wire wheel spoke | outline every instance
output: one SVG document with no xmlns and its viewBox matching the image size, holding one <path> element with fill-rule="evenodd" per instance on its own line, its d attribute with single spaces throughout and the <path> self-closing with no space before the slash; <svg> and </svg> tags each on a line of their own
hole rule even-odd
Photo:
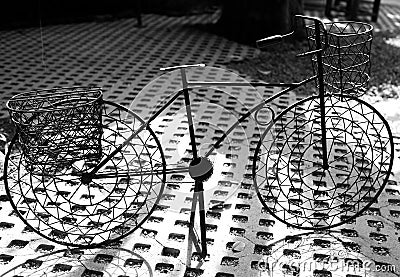
<svg viewBox="0 0 400 277">
<path fill-rule="evenodd" d="M 393 139 L 388 125 L 384 118 L 369 104 L 353 97 L 332 95 L 325 97 L 325 106 L 326 142 L 322 141 L 321 128 L 321 119 L 318 98 L 314 96 L 304 99 L 294 104 L 281 113 L 277 118 L 274 125 L 267 129 L 262 136 L 256 149 L 253 172 L 257 193 L 262 204 L 270 211 L 273 216 L 287 224 L 302 229 L 326 229 L 343 224 L 359 215 L 372 204 L 382 191 L 384 186 L 388 180 L 393 161 Z M 327 148 L 329 169 L 322 168 L 322 146 L 324 142 Z M 270 203 L 274 203 L 274 209 L 270 208 Z"/>
<path fill-rule="evenodd" d="M 142 120 L 130 111 L 118 105 L 106 101 L 102 108 L 102 136 L 99 142 L 101 146 L 101 156 L 94 157 L 89 155 L 78 159 L 71 158 L 69 163 L 61 163 L 55 169 L 52 164 L 48 165 L 45 158 L 42 166 L 32 168 L 30 161 L 21 149 L 18 137 L 13 138 L 7 158 L 7 167 L 6 190 L 10 197 L 12 206 L 21 219 L 36 232 L 50 240 L 67 246 L 91 247 L 122 238 L 133 232 L 142 224 L 155 208 L 162 194 L 165 185 L 166 171 L 164 158 L 159 141 L 150 128 L 146 128 L 139 132 L 118 152 L 89 180 L 85 179 L 85 174 L 116 149 L 133 133 L 143 124 Z M 185 168 L 168 170 L 172 172 Z"/>
</svg>

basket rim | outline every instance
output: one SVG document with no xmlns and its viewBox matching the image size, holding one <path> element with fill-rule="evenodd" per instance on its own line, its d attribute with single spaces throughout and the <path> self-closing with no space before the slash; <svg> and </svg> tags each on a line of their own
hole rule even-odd
<svg viewBox="0 0 400 277">
<path fill-rule="evenodd" d="M 74 86 L 72 87 L 58 87 L 46 89 L 39 89 L 20 93 L 13 96 L 6 102 L 6 108 L 10 111 L 16 113 L 38 113 L 45 112 L 54 111 L 54 109 L 47 108 L 31 109 L 27 110 L 16 108 L 11 106 L 11 103 L 15 103 L 25 101 L 35 94 L 40 93 L 46 93 L 41 96 L 38 96 L 37 99 L 45 99 L 52 93 L 56 91 L 69 90 L 70 95 L 76 93 L 78 95 L 84 93 L 84 91 L 80 91 L 78 90 L 92 91 L 98 91 L 99 95 L 97 97 L 93 97 L 87 98 L 92 101 L 86 103 L 77 105 L 76 107 L 86 106 L 88 103 L 92 103 L 102 98 L 103 93 L 101 87 L 95 86 Z M 69 109 L 71 107 L 61 107 L 56 110 Z M 69 98 L 72 100 L 77 100 L 77 98 Z M 75 93 L 73 90 L 77 90 Z"/>
<path fill-rule="evenodd" d="M 345 24 L 356 24 L 363 25 L 368 27 L 368 29 L 359 33 L 353 33 L 341 34 L 330 32 L 327 30 L 327 34 L 332 36 L 339 37 L 345 37 L 352 36 L 363 35 L 371 32 L 374 30 L 374 26 L 371 24 L 365 22 L 357 21 L 333 21 L 331 22 L 324 22 L 324 28 L 327 29 L 327 28 L 325 27 L 330 25 Z M 315 26 L 313 23 L 312 25 L 308 25 L 307 27 L 313 27 Z"/>
</svg>

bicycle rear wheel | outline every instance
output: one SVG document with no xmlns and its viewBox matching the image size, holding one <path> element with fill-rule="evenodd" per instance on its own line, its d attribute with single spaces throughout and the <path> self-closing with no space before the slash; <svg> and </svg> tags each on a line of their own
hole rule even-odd
<svg viewBox="0 0 400 277">
<path fill-rule="evenodd" d="M 322 168 L 322 150 L 321 119 L 318 96 L 309 97 L 294 104 L 283 111 L 262 135 L 255 152 L 253 167 L 254 184 L 259 198 L 264 207 L 276 218 L 286 224 L 299 229 L 326 229 L 341 225 L 354 219 L 376 201 L 388 180 L 392 168 L 394 151 L 393 138 L 388 124 L 379 112 L 369 104 L 354 97 L 338 95 L 328 95 L 324 97 L 325 105 L 326 140 L 329 169 Z"/>
<path fill-rule="evenodd" d="M 35 166 L 35 170 L 31 170 L 32 165 L 25 157 L 18 142 L 18 134 L 13 138 L 6 157 L 4 176 L 7 194 L 16 213 L 33 231 L 54 242 L 64 245 L 85 248 L 91 248 L 123 238 L 133 232 L 147 219 L 154 209 L 162 194 L 165 182 L 165 162 L 160 143 L 150 127 L 145 128 L 141 131 L 126 145 L 101 169 L 97 173 L 89 183 L 83 182 L 82 175 L 95 167 L 97 163 L 106 157 L 123 143 L 129 136 L 143 125 L 144 121 L 131 111 L 119 105 L 105 101 L 102 106 L 101 125 L 102 129 L 100 157 L 94 158 L 90 156 L 78 159 L 70 159 L 70 164 L 63 163 L 49 173 L 48 168 Z M 73 136 L 73 133 L 64 135 L 64 137 Z"/>
</svg>

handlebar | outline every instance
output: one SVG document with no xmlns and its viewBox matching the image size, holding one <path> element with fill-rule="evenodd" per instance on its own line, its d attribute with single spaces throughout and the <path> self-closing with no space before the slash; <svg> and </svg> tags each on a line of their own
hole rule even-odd
<svg viewBox="0 0 400 277">
<path fill-rule="evenodd" d="M 299 54 L 296 56 L 304 56 L 317 53 L 318 52 L 325 50 L 328 46 L 328 34 L 324 24 L 319 18 L 301 15 L 295 15 L 294 28 L 296 31 L 297 23 L 296 19 L 303 19 L 313 20 L 315 24 L 316 33 L 319 32 L 319 26 L 321 26 L 323 30 L 325 40 L 323 48 L 318 49 L 311 51 Z M 256 44 L 258 48 L 262 49 L 275 44 L 280 43 L 284 40 L 283 39 L 292 35 L 296 32 L 294 31 L 291 32 L 283 35 L 275 35 L 262 39 L 256 41 Z"/>
<path fill-rule="evenodd" d="M 167 67 L 158 69 L 161 71 L 168 71 L 178 69 L 193 67 L 204 67 L 207 65 L 203 64 L 195 64 L 191 65 L 182 65 Z"/>
<path fill-rule="evenodd" d="M 256 44 L 258 48 L 262 49 L 268 47 L 268 46 L 280 43 L 283 41 L 284 37 L 292 35 L 295 32 L 290 33 L 285 35 L 276 35 L 272 36 L 256 41 Z"/>
</svg>

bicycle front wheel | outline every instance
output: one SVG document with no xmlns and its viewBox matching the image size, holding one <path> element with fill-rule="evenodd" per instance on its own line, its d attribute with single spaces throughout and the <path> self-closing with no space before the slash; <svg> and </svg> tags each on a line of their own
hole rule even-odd
<svg viewBox="0 0 400 277">
<path fill-rule="evenodd" d="M 4 176 L 7 194 L 16 213 L 33 231 L 54 242 L 64 245 L 85 248 L 91 248 L 123 238 L 134 231 L 150 216 L 162 194 L 165 182 L 165 162 L 160 143 L 150 127 L 143 128 L 138 132 L 145 122 L 131 111 L 119 105 L 104 101 L 102 109 L 101 123 L 102 131 L 99 143 L 101 147 L 100 156 L 96 158 L 90 156 L 77 159 L 68 159 L 71 163 L 62 163 L 54 170 L 50 171 L 46 166 L 40 167 L 34 166 L 35 170 L 31 170 L 32 166 L 21 150 L 17 134 L 12 141 L 6 157 Z M 136 133 L 135 137 L 111 158 L 93 177 L 90 182 L 84 180 L 84 174 L 91 171 L 99 162 L 107 157 L 125 141 L 132 133 Z M 68 130 L 69 134 L 63 134 L 65 138 L 73 138 L 80 126 Z M 63 148 L 63 153 L 71 153 Z"/>
<path fill-rule="evenodd" d="M 394 152 L 393 138 L 388 123 L 376 109 L 366 102 L 351 96 L 327 95 L 324 99 L 325 110 L 326 140 L 322 141 L 320 102 L 319 96 L 308 97 L 294 104 L 283 111 L 262 135 L 254 155 L 253 174 L 256 191 L 262 204 L 274 217 L 290 226 L 301 229 L 328 229 L 351 221 L 361 214 L 376 201 L 388 180 L 392 168 Z M 323 168 L 323 143 L 327 148 L 328 169 Z"/>
</svg>

